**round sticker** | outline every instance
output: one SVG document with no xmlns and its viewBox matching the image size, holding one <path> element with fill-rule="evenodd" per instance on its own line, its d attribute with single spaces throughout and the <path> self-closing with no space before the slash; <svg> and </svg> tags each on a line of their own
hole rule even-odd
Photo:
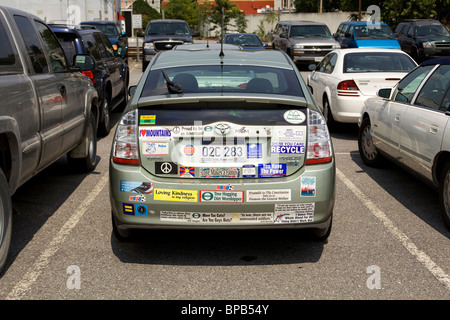
<svg viewBox="0 0 450 320">
<path fill-rule="evenodd" d="M 302 112 L 298 110 L 289 110 L 284 113 L 284 118 L 288 123 L 295 124 L 299 124 L 305 121 L 306 119 L 306 115 Z"/>
</svg>

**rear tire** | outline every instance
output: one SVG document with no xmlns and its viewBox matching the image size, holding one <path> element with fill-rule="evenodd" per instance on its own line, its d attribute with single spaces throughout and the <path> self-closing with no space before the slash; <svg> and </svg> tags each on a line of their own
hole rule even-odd
<svg viewBox="0 0 450 320">
<path fill-rule="evenodd" d="M 448 229 L 450 229 L 450 161 L 444 167 L 440 181 L 439 188 L 439 204 L 442 218 Z"/>
<path fill-rule="evenodd" d="M 0 276 L 7 260 L 11 241 L 12 227 L 12 210 L 11 197 L 9 193 L 9 186 L 6 178 L 2 170 L 0 168 Z"/>
<path fill-rule="evenodd" d="M 108 135 L 110 131 L 110 109 L 109 103 L 110 105 L 110 99 L 109 95 L 105 92 L 104 96 L 100 110 L 100 120 L 98 130 L 98 134 L 103 137 Z"/>
<path fill-rule="evenodd" d="M 85 138 L 83 139 L 87 139 L 88 149 L 88 153 L 86 157 L 82 158 L 72 158 L 68 153 L 68 160 L 70 165 L 76 168 L 76 170 L 85 173 L 89 172 L 95 169 L 96 165 L 97 157 L 97 145 L 96 120 L 95 116 L 91 111 L 88 128 L 86 128 L 87 132 Z"/>
<path fill-rule="evenodd" d="M 373 141 L 370 130 L 370 122 L 369 118 L 364 118 L 359 129 L 358 136 L 358 147 L 360 155 L 364 163 L 369 166 L 376 167 L 380 165 L 382 161 L 382 157 L 381 155 L 373 143 Z"/>
</svg>

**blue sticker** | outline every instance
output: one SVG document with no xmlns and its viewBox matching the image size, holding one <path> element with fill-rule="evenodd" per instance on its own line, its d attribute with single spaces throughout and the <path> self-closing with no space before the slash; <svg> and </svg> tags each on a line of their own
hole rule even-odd
<svg viewBox="0 0 450 320">
<path fill-rule="evenodd" d="M 148 209 L 147 205 L 143 205 L 137 204 L 135 206 L 135 212 L 136 216 L 148 216 Z"/>
<path fill-rule="evenodd" d="M 286 176 L 287 166 L 285 163 L 271 163 L 267 164 L 258 164 L 258 177 L 263 177 L 261 178 L 268 177 L 279 177 Z"/>
<path fill-rule="evenodd" d="M 134 204 L 125 203 L 121 204 L 123 205 L 123 213 L 126 215 L 134 215 Z"/>
<path fill-rule="evenodd" d="M 303 142 L 275 142 L 271 144 L 271 153 L 276 154 L 304 154 L 305 152 L 305 147 Z"/>
<path fill-rule="evenodd" d="M 256 169 L 254 165 L 243 165 L 242 172 L 242 177 L 245 178 L 255 178 L 256 176 Z"/>
<path fill-rule="evenodd" d="M 262 144 L 260 143 L 247 143 L 247 158 L 251 159 L 262 158 Z"/>
<path fill-rule="evenodd" d="M 316 195 L 316 178 L 314 177 L 302 177 L 301 180 L 301 196 L 306 197 L 315 197 Z"/>
</svg>

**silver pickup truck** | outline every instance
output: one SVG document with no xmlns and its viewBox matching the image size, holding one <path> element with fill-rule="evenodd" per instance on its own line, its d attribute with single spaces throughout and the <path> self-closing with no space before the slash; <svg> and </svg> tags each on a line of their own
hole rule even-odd
<svg viewBox="0 0 450 320">
<path fill-rule="evenodd" d="M 21 185 L 62 156 L 67 154 L 69 163 L 74 167 L 86 172 L 94 169 L 96 165 L 96 133 L 98 118 L 97 101 L 98 97 L 90 79 L 80 73 L 80 69 L 71 65 L 75 63 L 66 60 L 62 47 L 48 26 L 39 18 L 19 10 L 0 6 L 0 223 L 0 273 L 5 265 L 10 245 L 12 225 L 12 212 L 11 197 Z M 75 56 L 76 61 L 89 59 L 89 56 Z"/>
</svg>

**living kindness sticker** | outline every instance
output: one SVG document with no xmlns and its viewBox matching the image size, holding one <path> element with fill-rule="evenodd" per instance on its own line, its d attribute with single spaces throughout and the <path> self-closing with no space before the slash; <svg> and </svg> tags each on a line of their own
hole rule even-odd
<svg viewBox="0 0 450 320">
<path fill-rule="evenodd" d="M 154 191 L 154 200 L 164 201 L 187 202 L 197 202 L 198 200 L 198 191 L 194 190 L 187 190 L 167 189 L 163 189 L 155 188 Z"/>
</svg>

